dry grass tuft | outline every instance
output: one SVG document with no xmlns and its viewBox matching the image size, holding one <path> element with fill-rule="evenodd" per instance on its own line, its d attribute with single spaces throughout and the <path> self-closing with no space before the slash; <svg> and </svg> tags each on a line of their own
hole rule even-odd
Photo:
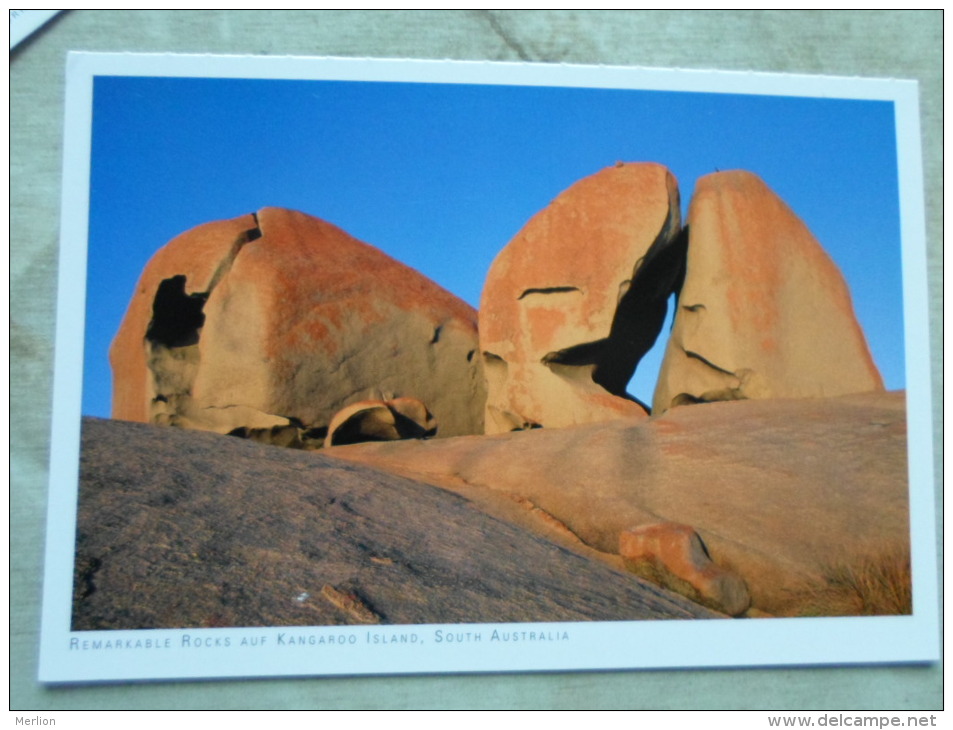
<svg viewBox="0 0 953 730">
<path fill-rule="evenodd" d="M 855 559 L 829 564 L 823 569 L 824 583 L 809 590 L 807 615 L 908 615 L 912 613 L 912 584 L 909 551 L 899 549 L 886 552 L 874 553 Z"/>
</svg>

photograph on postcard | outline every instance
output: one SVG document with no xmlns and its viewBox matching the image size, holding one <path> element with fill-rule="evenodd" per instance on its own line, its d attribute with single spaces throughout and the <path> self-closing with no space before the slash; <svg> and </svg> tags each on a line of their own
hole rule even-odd
<svg viewBox="0 0 953 730">
<path fill-rule="evenodd" d="M 100 55 L 87 73 L 88 157 L 85 230 L 68 233 L 86 249 L 81 308 L 81 413 L 74 413 L 79 475 L 63 488 L 75 501 L 48 554 L 47 596 L 69 597 L 55 651 L 98 668 L 70 672 L 96 678 L 597 668 L 875 660 L 852 646 L 860 638 L 922 630 L 914 609 L 910 460 L 910 347 L 905 322 L 905 270 L 904 210 L 897 102 L 882 93 L 805 93 L 803 79 L 788 93 L 782 75 L 751 93 L 737 76 L 652 72 L 568 74 L 524 65 L 419 64 L 384 73 L 372 62 L 301 62 L 293 75 L 266 59 L 244 59 L 243 73 L 166 70 L 159 55 L 129 74 Z M 797 645 L 814 635 L 820 645 L 711 657 L 689 644 L 743 641 L 768 630 Z M 638 656 L 643 634 L 663 626 L 664 644 Z M 143 651 L 160 667 L 138 667 Z"/>
</svg>

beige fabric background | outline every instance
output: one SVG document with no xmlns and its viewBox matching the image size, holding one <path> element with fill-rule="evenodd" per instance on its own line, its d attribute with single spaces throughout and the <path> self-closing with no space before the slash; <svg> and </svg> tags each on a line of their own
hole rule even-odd
<svg viewBox="0 0 953 730">
<path fill-rule="evenodd" d="M 920 80 L 927 209 L 936 472 L 940 474 L 942 351 L 942 171 L 942 11 L 82 11 L 65 12 L 11 54 L 11 664 L 11 710 L 150 708 L 232 709 L 325 708 L 530 708 L 924 710 L 941 708 L 941 666 L 749 669 L 374 678 L 306 679 L 44 688 L 36 679 L 51 398 L 51 383 L 57 267 L 65 53 L 70 50 L 229 53 L 508 60 L 769 71 L 908 78 Z"/>
</svg>

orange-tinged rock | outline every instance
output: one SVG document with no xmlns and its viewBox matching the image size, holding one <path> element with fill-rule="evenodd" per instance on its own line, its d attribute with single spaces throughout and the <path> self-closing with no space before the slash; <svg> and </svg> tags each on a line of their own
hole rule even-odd
<svg viewBox="0 0 953 730">
<path fill-rule="evenodd" d="M 688 214 L 689 241 L 684 283 L 679 294 L 676 316 L 653 400 L 653 411 L 658 412 L 682 403 L 753 398 L 817 397 L 883 390 L 883 384 L 853 310 L 849 289 L 838 268 L 797 215 L 756 175 L 742 170 L 711 174 L 698 181 Z"/>
<path fill-rule="evenodd" d="M 751 602 L 749 593 L 744 581 L 738 574 L 713 562 L 706 545 L 691 526 L 675 523 L 655 523 L 624 530 L 620 537 L 619 552 L 629 570 L 644 578 L 675 591 L 709 607 L 733 616 L 742 615 L 749 607 Z"/>
<path fill-rule="evenodd" d="M 326 222 L 303 213 L 277 208 L 264 208 L 260 213 L 198 227 L 173 240 L 148 263 L 111 352 L 114 375 L 114 417 L 217 431 L 267 430 L 286 427 L 318 435 L 343 406 L 368 398 L 414 397 L 427 404 L 441 424 L 443 436 L 482 432 L 483 384 L 477 352 L 476 314 L 473 309 L 414 270 Z"/>
<path fill-rule="evenodd" d="M 651 347 L 661 327 L 668 295 L 682 266 L 676 243 L 680 227 L 677 182 L 661 164 L 619 164 L 577 182 L 531 219 L 498 256 L 490 269 L 481 300 L 480 337 L 488 388 L 486 426 L 488 434 L 533 426 L 562 426 L 646 414 L 645 409 L 626 395 L 625 388 L 641 356 Z"/>
</svg>

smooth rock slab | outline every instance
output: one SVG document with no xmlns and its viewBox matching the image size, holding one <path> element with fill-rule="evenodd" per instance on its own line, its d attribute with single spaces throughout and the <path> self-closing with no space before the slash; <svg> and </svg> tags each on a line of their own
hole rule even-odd
<svg viewBox="0 0 953 730">
<path fill-rule="evenodd" d="M 74 599 L 72 610 L 72 630 L 308 625 L 476 623 L 707 618 L 717 615 L 675 594 L 576 553 L 484 513 L 467 500 L 442 489 L 315 453 L 279 448 L 214 434 L 87 418 L 83 421 Z"/>
<path fill-rule="evenodd" d="M 608 554 L 618 551 L 620 534 L 634 525 L 664 521 L 692 525 L 719 560 L 745 578 L 755 609 L 778 615 L 840 614 L 844 607 L 815 606 L 811 590 L 825 584 L 831 569 L 861 572 L 865 565 L 886 564 L 909 557 L 907 438 L 904 393 L 892 392 L 809 399 L 751 400 L 702 404 L 639 420 L 617 420 L 560 429 L 544 429 L 492 436 L 346 446 L 334 450 L 335 456 L 470 493 L 478 492 L 501 501 L 524 498 L 559 521 L 586 544 Z"/>
</svg>

